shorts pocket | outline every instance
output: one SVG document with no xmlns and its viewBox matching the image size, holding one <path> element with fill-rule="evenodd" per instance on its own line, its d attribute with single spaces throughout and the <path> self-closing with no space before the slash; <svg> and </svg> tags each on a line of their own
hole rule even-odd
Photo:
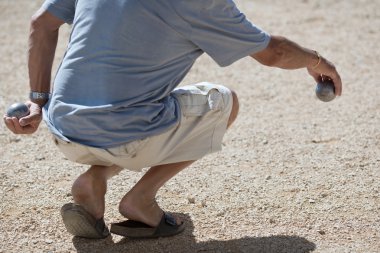
<svg viewBox="0 0 380 253">
<path fill-rule="evenodd" d="M 202 116 L 211 111 L 221 111 L 224 107 L 223 96 L 218 89 L 209 85 L 198 85 L 194 86 L 184 86 L 184 87 L 174 91 L 174 94 L 179 102 L 181 107 L 182 114 L 185 116 Z"/>
<path fill-rule="evenodd" d="M 209 110 L 207 98 L 205 95 L 193 94 L 181 94 L 180 97 L 180 102 L 182 114 L 185 116 L 201 116 L 207 113 Z"/>
</svg>

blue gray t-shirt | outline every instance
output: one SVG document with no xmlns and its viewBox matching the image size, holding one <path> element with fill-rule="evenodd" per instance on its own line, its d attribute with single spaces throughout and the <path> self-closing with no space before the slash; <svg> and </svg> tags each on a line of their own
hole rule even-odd
<svg viewBox="0 0 380 253">
<path fill-rule="evenodd" d="M 43 7 L 56 17 L 73 25 L 70 39 L 66 53 L 56 75 L 52 97 L 45 109 L 45 120 L 53 134 L 67 141 L 72 141 L 91 146 L 105 148 L 117 146 L 131 141 L 162 133 L 177 123 L 180 116 L 180 109 L 176 99 L 169 94 L 183 79 L 199 56 L 205 52 L 209 55 L 221 66 L 226 66 L 241 58 L 264 49 L 270 40 L 270 36 L 247 20 L 244 14 L 239 11 L 232 0 L 74 0 L 46 0 Z"/>
</svg>

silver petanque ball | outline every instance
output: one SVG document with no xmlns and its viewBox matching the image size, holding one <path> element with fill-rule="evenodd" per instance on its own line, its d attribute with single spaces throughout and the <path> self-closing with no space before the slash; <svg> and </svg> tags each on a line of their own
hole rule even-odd
<svg viewBox="0 0 380 253">
<path fill-rule="evenodd" d="M 316 90 L 316 95 L 320 100 L 324 102 L 328 102 L 334 99 L 335 97 L 335 90 L 334 83 L 331 81 L 325 81 L 317 83 Z"/>
<path fill-rule="evenodd" d="M 6 114 L 10 117 L 15 117 L 19 119 L 23 117 L 28 115 L 29 114 L 29 110 L 28 106 L 23 103 L 13 103 L 8 109 Z"/>
</svg>

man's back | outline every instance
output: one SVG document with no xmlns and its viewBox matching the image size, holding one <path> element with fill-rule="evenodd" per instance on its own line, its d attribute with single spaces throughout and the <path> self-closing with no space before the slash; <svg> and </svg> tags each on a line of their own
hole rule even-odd
<svg viewBox="0 0 380 253">
<path fill-rule="evenodd" d="M 137 104 L 146 100 L 157 101 L 165 97 L 179 82 L 195 60 L 203 52 L 198 48 L 175 31 L 167 21 L 175 22 L 174 17 L 168 9 L 161 5 L 156 5 L 162 9 L 152 8 L 141 3 L 137 0 L 118 0 L 114 1 L 100 0 L 79 0 L 77 3 L 73 30 L 69 47 L 59 73 L 57 82 L 64 82 L 72 86 L 80 84 L 84 92 L 92 96 L 72 102 L 78 102 L 84 105 L 93 106 L 122 102 L 126 106 Z M 96 90 L 100 86 L 106 86 L 107 90 L 102 89 Z M 66 99 L 72 99 L 71 95 Z"/>
<path fill-rule="evenodd" d="M 257 40 L 260 47 L 265 47 L 263 40 L 268 40 L 268 36 L 257 29 L 257 34 L 252 32 L 252 26 L 236 8 L 233 2 L 223 0 L 207 1 L 197 1 L 99 0 L 66 0 L 66 5 L 59 9 L 59 5 L 46 5 L 49 11 L 59 16 L 68 23 L 73 22 L 73 28 L 69 47 L 55 79 L 54 93 L 49 106 L 48 114 L 48 123 L 55 135 L 90 146 L 105 147 L 117 146 L 127 142 L 161 133 L 176 124 L 179 117 L 178 106 L 175 100 L 169 94 L 182 80 L 198 57 L 206 50 L 220 65 L 227 65 L 240 57 L 235 51 L 225 50 L 226 44 L 233 49 L 234 39 L 228 39 L 228 30 L 242 43 L 242 36 L 247 36 L 247 46 L 250 51 L 255 50 L 255 44 L 251 42 Z M 247 54 L 247 48 L 236 45 L 241 48 L 242 53 Z M 250 28 L 251 33 L 246 35 L 245 27 Z M 217 36 L 223 36 L 227 38 L 221 41 Z"/>
</svg>

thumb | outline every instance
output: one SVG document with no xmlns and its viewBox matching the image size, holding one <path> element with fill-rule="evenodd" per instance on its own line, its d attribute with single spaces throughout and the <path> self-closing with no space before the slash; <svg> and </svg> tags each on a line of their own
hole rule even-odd
<svg viewBox="0 0 380 253">
<path fill-rule="evenodd" d="M 32 123 L 41 121 L 41 115 L 39 114 L 30 114 L 24 117 L 19 120 L 20 125 L 24 127 L 25 126 L 32 124 Z"/>
</svg>

